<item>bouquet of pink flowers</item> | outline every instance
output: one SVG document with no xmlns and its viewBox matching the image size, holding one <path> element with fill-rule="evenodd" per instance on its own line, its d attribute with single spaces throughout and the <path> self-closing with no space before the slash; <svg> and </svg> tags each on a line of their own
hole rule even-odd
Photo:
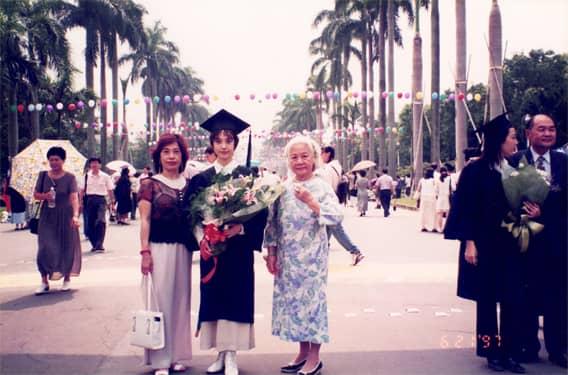
<svg viewBox="0 0 568 375">
<path fill-rule="evenodd" d="M 224 225 L 234 223 L 243 223 L 249 220 L 262 210 L 270 206 L 284 190 L 281 184 L 271 185 L 263 184 L 251 176 L 241 176 L 237 178 L 227 176 L 217 175 L 211 185 L 202 190 L 193 200 L 190 207 L 190 213 L 192 228 L 200 222 L 204 227 L 205 238 L 209 241 L 213 256 L 218 255 L 224 251 L 226 237 L 223 230 Z"/>
</svg>

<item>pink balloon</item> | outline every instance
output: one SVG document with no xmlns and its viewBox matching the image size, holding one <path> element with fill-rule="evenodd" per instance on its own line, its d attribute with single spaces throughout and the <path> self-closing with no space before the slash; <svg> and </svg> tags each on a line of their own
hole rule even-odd
<svg viewBox="0 0 568 375">
<path fill-rule="evenodd" d="M 319 100 L 320 98 L 320 93 L 321 92 L 317 91 L 313 93 L 313 97 L 315 100 Z"/>
<path fill-rule="evenodd" d="M 278 98 L 278 94 L 277 93 L 273 93 L 272 96 L 273 99 L 277 99 Z"/>
<path fill-rule="evenodd" d="M 184 104 L 188 104 L 190 102 L 190 98 L 189 95 L 184 95 L 183 98 L 183 102 Z"/>
<path fill-rule="evenodd" d="M 409 99 L 411 95 L 409 92 L 405 92 L 407 93 L 404 93 L 404 97 L 407 99 Z"/>
<path fill-rule="evenodd" d="M 151 103 L 151 99 L 148 97 L 144 97 L 144 102 L 145 104 L 149 104 Z"/>
<path fill-rule="evenodd" d="M 249 97 L 252 101 L 253 100 L 255 99 L 255 94 L 250 94 Z"/>
<path fill-rule="evenodd" d="M 354 98 L 358 98 L 359 94 L 359 93 L 355 91 L 355 92 L 352 93 L 352 95 Z"/>
<path fill-rule="evenodd" d="M 236 101 L 240 100 L 240 96 L 241 95 L 237 94 L 234 96 L 235 100 L 238 100 Z"/>
<path fill-rule="evenodd" d="M 270 100 L 271 96 L 270 92 L 269 94 L 268 92 L 266 95 L 265 93 L 265 98 L 266 100 Z"/>
<path fill-rule="evenodd" d="M 102 99 L 100 102 L 100 106 L 103 108 L 106 108 L 107 104 L 107 100 L 106 99 Z"/>
<path fill-rule="evenodd" d="M 174 98 L 174 102 L 176 103 L 180 103 L 181 99 L 179 95 L 176 95 Z"/>
<path fill-rule="evenodd" d="M 389 94 L 388 92 L 384 92 L 383 91 L 382 96 L 384 99 L 388 98 Z"/>
</svg>

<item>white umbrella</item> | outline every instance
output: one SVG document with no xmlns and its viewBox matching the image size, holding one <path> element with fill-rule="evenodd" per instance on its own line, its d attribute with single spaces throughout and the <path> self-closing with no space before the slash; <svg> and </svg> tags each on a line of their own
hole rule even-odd
<svg viewBox="0 0 568 375">
<path fill-rule="evenodd" d="M 376 166 L 376 163 L 373 162 L 369 160 L 364 160 L 355 164 L 351 170 L 351 172 L 354 172 L 363 170 Z"/>
<path fill-rule="evenodd" d="M 136 173 L 136 169 L 129 163 L 125 161 L 121 160 L 115 160 L 106 164 L 106 168 L 111 171 L 114 172 L 118 172 L 122 170 L 124 168 L 128 168 L 130 174 L 132 175 Z"/>
</svg>

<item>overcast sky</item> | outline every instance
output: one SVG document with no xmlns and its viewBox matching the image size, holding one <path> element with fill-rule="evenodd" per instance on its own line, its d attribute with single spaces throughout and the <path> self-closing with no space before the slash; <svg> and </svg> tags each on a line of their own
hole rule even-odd
<svg viewBox="0 0 568 375">
<path fill-rule="evenodd" d="M 308 54 L 308 43 L 317 36 L 319 31 L 311 27 L 315 15 L 323 9 L 332 9 L 334 1 L 328 0 L 137 0 L 149 10 L 144 22 L 149 26 L 159 19 L 167 29 L 167 38 L 179 46 L 182 65 L 192 67 L 205 82 L 205 92 L 211 96 L 216 95 L 221 99 L 211 104 L 211 112 L 225 108 L 241 116 L 253 125 L 254 129 L 267 129 L 271 127 L 276 113 L 281 109 L 280 100 L 264 100 L 264 95 L 268 92 L 281 94 L 303 91 L 315 57 Z M 551 49 L 558 53 L 566 53 L 568 46 L 568 0 L 500 0 L 503 28 L 503 42 L 507 59 L 514 54 L 537 48 Z M 469 0 L 467 4 L 467 52 L 471 57 L 469 84 L 487 83 L 488 57 L 486 42 L 491 0 Z M 440 0 L 441 46 L 441 89 L 453 87 L 455 64 L 455 0 Z M 395 50 L 395 91 L 410 91 L 413 31 L 403 16 L 400 21 L 404 32 L 404 48 Z M 430 14 L 424 10 L 420 13 L 424 55 L 424 91 L 429 94 L 430 76 Z M 83 71 L 84 32 L 78 30 L 71 33 L 74 63 Z M 127 121 L 139 129 L 144 122 L 144 105 L 130 104 Z M 350 66 L 355 79 L 352 90 L 359 90 L 359 66 L 354 60 Z M 130 100 L 142 97 L 137 86 L 129 89 Z M 78 88 L 84 86 L 84 75 L 78 75 L 75 84 Z M 121 78 L 127 77 L 129 67 L 123 67 L 120 74 Z M 397 111 L 407 102 L 397 100 Z M 242 99 L 237 102 L 233 98 L 238 92 Z M 248 98 L 252 92 L 258 98 L 252 101 Z M 110 72 L 107 77 L 110 98 Z"/>
</svg>

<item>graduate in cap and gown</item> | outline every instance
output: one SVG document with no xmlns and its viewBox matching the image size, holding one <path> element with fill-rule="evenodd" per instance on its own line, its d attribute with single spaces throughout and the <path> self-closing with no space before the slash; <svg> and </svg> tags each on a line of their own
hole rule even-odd
<svg viewBox="0 0 568 375">
<path fill-rule="evenodd" d="M 264 210 L 248 221 L 242 224 L 229 224 L 224 231 L 227 235 L 226 250 L 216 257 L 216 269 L 214 274 L 207 282 L 202 281 L 200 287 L 200 302 L 198 332 L 201 336 L 199 345 L 203 350 L 216 348 L 219 353 L 216 361 L 207 369 L 207 373 L 218 373 L 223 372 L 228 375 L 238 375 L 236 351 L 254 349 L 254 250 L 261 251 L 268 210 Z M 248 166 L 238 165 L 233 159 L 234 153 L 239 141 L 238 134 L 249 127 L 247 123 L 225 110 L 221 110 L 204 122 L 201 127 L 210 132 L 210 142 L 217 157 L 212 166 L 191 179 L 185 198 L 186 205 L 191 205 L 191 199 L 213 183 L 214 179 L 218 174 L 230 175 L 234 178 L 253 174 Z M 210 252 L 209 242 L 205 239 L 201 224 L 194 228 L 195 241 L 191 247 L 205 253 Z M 214 266 L 214 257 L 202 257 L 200 261 L 201 276 L 209 275 Z M 249 134 L 247 164 L 250 163 L 251 139 Z"/>
<path fill-rule="evenodd" d="M 461 241 L 459 274 L 458 279 L 458 296 L 476 300 L 476 331 L 477 355 L 487 358 L 488 367 L 495 371 L 503 371 L 507 369 L 515 373 L 524 373 L 525 369 L 517 362 L 520 349 L 520 311 L 523 307 L 521 271 L 521 254 L 514 237 L 500 225 L 510 210 L 501 179 L 502 171 L 508 167 L 506 159 L 516 152 L 517 145 L 516 132 L 506 115 L 502 114 L 484 125 L 481 130 L 483 134 L 483 150 L 480 158 L 468 164 L 461 173 L 454 199 L 444 232 L 447 239 L 456 239 Z M 541 214 L 539 207 L 527 202 L 524 207 L 530 217 L 536 217 Z"/>
</svg>

